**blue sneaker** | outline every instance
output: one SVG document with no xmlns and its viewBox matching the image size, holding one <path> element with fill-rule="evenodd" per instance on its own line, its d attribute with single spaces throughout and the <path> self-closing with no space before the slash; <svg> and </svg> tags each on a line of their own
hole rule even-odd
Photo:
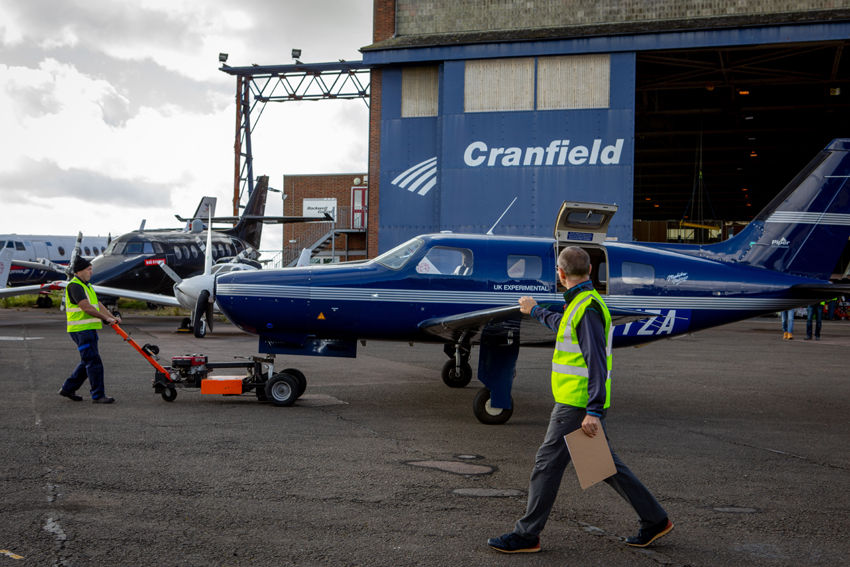
<svg viewBox="0 0 850 567">
<path fill-rule="evenodd" d="M 488 539 L 488 545 L 492 548 L 503 553 L 535 553 L 540 551 L 539 537 L 535 536 L 524 536 L 511 532 L 498 537 Z"/>
</svg>

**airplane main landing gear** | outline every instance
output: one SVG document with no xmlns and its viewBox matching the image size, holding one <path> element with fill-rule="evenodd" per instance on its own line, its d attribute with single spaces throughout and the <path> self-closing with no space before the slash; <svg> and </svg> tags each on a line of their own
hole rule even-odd
<svg viewBox="0 0 850 567">
<path fill-rule="evenodd" d="M 490 401 L 490 390 L 487 388 L 481 388 L 473 400 L 473 410 L 476 418 L 482 423 L 489 425 L 500 425 L 505 423 L 511 418 L 513 411 L 513 399 L 511 396 L 511 408 L 509 409 L 492 407 Z"/>
<path fill-rule="evenodd" d="M 444 345 L 444 351 L 450 359 L 444 364 L 441 375 L 444 382 L 447 386 L 454 388 L 463 388 L 467 386 L 472 378 L 472 370 L 468 361 L 470 354 L 470 347 L 462 343 L 455 344 L 448 344 Z"/>
</svg>

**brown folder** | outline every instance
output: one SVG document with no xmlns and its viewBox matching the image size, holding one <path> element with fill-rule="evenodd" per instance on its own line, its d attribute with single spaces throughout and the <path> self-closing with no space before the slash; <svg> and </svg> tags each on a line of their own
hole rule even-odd
<svg viewBox="0 0 850 567">
<path fill-rule="evenodd" d="M 581 488 L 585 489 L 615 474 L 616 470 L 610 450 L 604 432 L 600 431 L 593 437 L 589 437 L 580 428 L 564 436 Z"/>
</svg>

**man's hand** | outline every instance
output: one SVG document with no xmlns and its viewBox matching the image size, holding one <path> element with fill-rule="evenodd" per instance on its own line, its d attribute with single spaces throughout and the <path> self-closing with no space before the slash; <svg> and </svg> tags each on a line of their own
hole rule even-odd
<svg viewBox="0 0 850 567">
<path fill-rule="evenodd" d="M 528 296 L 524 296 L 519 298 L 518 302 L 521 308 L 521 312 L 525 314 L 530 314 L 534 306 L 538 305 L 536 301 L 533 297 Z"/>
<path fill-rule="evenodd" d="M 601 420 L 598 417 L 587 414 L 585 417 L 581 425 L 583 432 L 590 437 L 594 437 L 598 431 L 602 430 Z"/>
</svg>

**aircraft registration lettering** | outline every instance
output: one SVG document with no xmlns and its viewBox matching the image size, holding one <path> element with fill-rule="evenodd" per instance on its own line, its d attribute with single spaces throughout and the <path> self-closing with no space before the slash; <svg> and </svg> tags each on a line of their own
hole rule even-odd
<svg viewBox="0 0 850 567">
<path fill-rule="evenodd" d="M 651 309 L 645 311 L 657 315 L 645 320 L 635 321 L 616 326 L 614 330 L 614 336 L 652 336 L 673 335 L 682 333 L 687 331 L 690 315 L 690 310 L 673 309 L 669 310 Z"/>
</svg>

